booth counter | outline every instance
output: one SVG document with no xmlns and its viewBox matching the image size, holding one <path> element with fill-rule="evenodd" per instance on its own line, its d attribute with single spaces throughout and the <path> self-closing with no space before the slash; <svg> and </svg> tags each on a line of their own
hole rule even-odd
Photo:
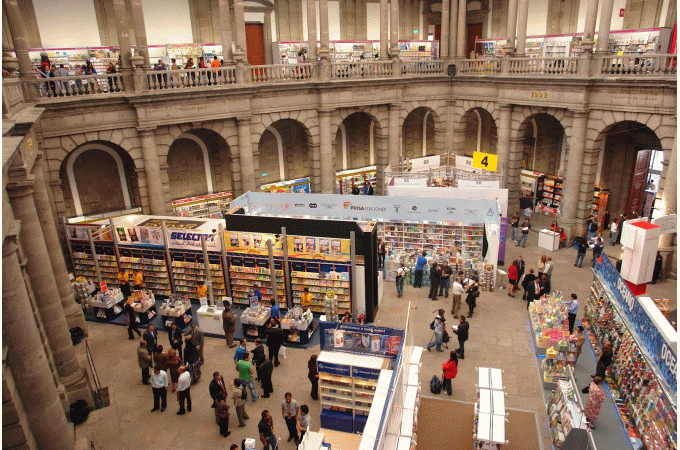
<svg viewBox="0 0 680 450">
<path fill-rule="evenodd" d="M 547 229 L 540 229 L 538 237 L 538 247 L 546 249 L 551 251 L 555 251 L 559 249 L 559 243 L 560 233 L 555 232 Z"/>
<path fill-rule="evenodd" d="M 199 308 L 196 313 L 200 329 L 205 333 L 219 336 L 223 336 L 225 335 L 223 327 L 222 317 L 223 307 L 220 307 L 204 305 Z"/>
</svg>

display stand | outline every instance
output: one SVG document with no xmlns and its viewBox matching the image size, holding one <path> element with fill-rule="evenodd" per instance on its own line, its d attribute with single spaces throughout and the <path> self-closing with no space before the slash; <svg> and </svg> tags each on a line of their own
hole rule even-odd
<svg viewBox="0 0 680 450">
<path fill-rule="evenodd" d="M 350 281 L 349 272 L 325 272 L 321 271 L 317 272 L 291 270 L 291 287 L 294 304 L 299 304 L 304 288 L 308 288 L 312 296 L 310 308 L 313 312 L 322 313 L 325 305 L 327 292 L 333 292 L 337 300 L 337 311 L 341 316 L 346 311 L 351 313 L 350 288 Z M 301 264 L 306 268 L 310 268 L 315 264 L 299 263 L 293 263 L 293 269 Z M 334 265 L 334 269 L 339 268 Z"/>
<path fill-rule="evenodd" d="M 531 325 L 536 355 L 540 356 L 545 355 L 548 348 L 559 346 L 559 343 L 567 340 L 569 335 L 567 307 L 560 292 L 553 292 L 555 293 L 540 298 L 540 300 L 534 301 L 529 305 L 529 310 Z"/>
<path fill-rule="evenodd" d="M 254 283 L 257 283 L 262 295 L 262 299 L 268 304 L 273 297 L 272 284 L 272 276 L 269 262 L 265 257 L 229 252 L 229 278 L 233 301 L 237 305 L 250 305 L 250 299 L 249 293 Z M 274 273 L 276 283 L 278 303 L 281 308 L 287 308 L 285 290 L 285 286 L 283 282 L 283 270 L 277 268 Z M 280 261 L 279 264 L 274 263 L 280 268 Z"/>
<path fill-rule="evenodd" d="M 589 448 L 587 425 L 585 415 L 582 409 L 577 403 L 578 394 L 574 391 L 575 381 L 569 380 L 562 380 L 558 382 L 555 390 L 550 394 L 547 410 L 553 441 L 557 450 L 577 450 Z"/>
<path fill-rule="evenodd" d="M 200 328 L 204 333 L 223 337 L 225 335 L 223 327 L 222 317 L 223 307 L 219 307 L 212 305 L 202 305 L 196 312 L 197 317 Z"/>
<path fill-rule="evenodd" d="M 502 371 L 499 369 L 480 367 L 478 375 L 479 379 L 477 387 L 478 400 L 475 404 L 475 419 L 473 427 L 473 440 L 475 449 L 486 450 L 495 450 L 500 449 L 502 445 L 506 444 L 505 433 L 505 394 L 502 384 Z"/>
<path fill-rule="evenodd" d="M 142 302 L 133 302 L 132 306 L 136 313 L 137 320 L 139 324 L 143 325 L 147 325 L 157 314 L 155 302 L 155 298 L 153 294 L 149 295 L 151 296 L 147 296 L 140 301 Z"/>
<path fill-rule="evenodd" d="M 259 338 L 265 338 L 266 326 L 271 316 L 271 308 L 260 306 L 254 306 L 244 310 L 240 318 L 242 329 L 242 333 L 244 337 L 252 339 Z"/>
<path fill-rule="evenodd" d="M 296 306 L 288 311 L 281 321 L 281 328 L 283 329 L 284 339 L 285 342 L 295 344 L 306 345 L 313 334 L 314 330 L 313 318 L 311 311 L 307 312 L 303 312 L 301 306 Z"/>
<path fill-rule="evenodd" d="M 213 194 L 208 194 L 201 196 L 172 201 L 173 212 L 176 216 L 187 217 L 208 217 L 217 219 L 221 218 L 224 213 L 230 209 L 230 205 L 233 198 L 233 193 L 230 191 Z"/>
<path fill-rule="evenodd" d="M 662 348 L 659 355 L 663 363 L 671 358 L 675 361 L 674 351 L 660 334 L 656 325 L 650 320 L 645 327 L 646 333 L 642 336 L 635 330 L 635 324 L 630 321 L 611 286 L 614 276 L 619 276 L 604 254 L 603 263 L 597 264 L 591 292 L 586 304 L 584 325 L 597 355 L 600 353 L 605 340 L 611 341 L 614 352 L 614 358 L 608 371 L 606 380 L 624 425 L 628 428 L 628 435 L 634 448 L 642 442 L 650 449 L 663 449 L 677 447 L 676 421 L 677 417 L 677 401 L 675 373 L 671 371 L 666 378 L 646 346 L 657 346 Z M 626 297 L 630 296 L 634 310 L 633 317 L 641 323 L 645 323 L 646 313 L 642 304 L 646 299 L 637 299 L 628 291 Z M 624 286 L 622 278 L 619 282 Z M 621 287 L 624 291 L 628 288 Z"/>
<path fill-rule="evenodd" d="M 560 233 L 556 232 L 546 229 L 541 229 L 538 236 L 538 247 L 546 249 L 551 251 L 555 251 L 559 249 Z"/>
<path fill-rule="evenodd" d="M 381 370 L 387 368 L 389 360 L 381 357 L 337 352 L 321 351 L 316 364 L 320 375 L 319 380 L 321 408 L 321 427 L 350 433 L 361 433 L 366 423 L 376 391 Z"/>
<path fill-rule="evenodd" d="M 96 296 L 91 298 L 87 304 L 91 307 L 96 308 L 96 312 L 95 316 L 98 320 L 109 321 L 118 316 L 123 310 L 123 295 L 118 289 L 114 289 L 103 292 L 99 292 Z"/>
<path fill-rule="evenodd" d="M 169 329 L 172 323 L 174 323 L 182 330 L 191 320 L 191 303 L 188 297 L 175 294 L 169 297 L 161 306 L 159 309 L 159 313 L 161 317 L 164 328 Z M 186 314 L 188 310 L 190 314 Z"/>
<path fill-rule="evenodd" d="M 140 270 L 144 277 L 144 286 L 153 290 L 162 295 L 171 295 L 165 259 L 161 251 L 143 251 L 143 258 L 138 257 L 122 256 L 126 254 L 132 255 L 134 251 L 132 249 L 121 247 L 120 267 L 126 269 L 132 281 L 131 270 Z"/>
</svg>

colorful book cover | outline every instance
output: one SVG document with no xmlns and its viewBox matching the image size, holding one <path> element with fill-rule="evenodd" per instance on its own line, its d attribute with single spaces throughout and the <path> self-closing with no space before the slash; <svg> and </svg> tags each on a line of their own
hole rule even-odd
<svg viewBox="0 0 680 450">
<path fill-rule="evenodd" d="M 371 347 L 371 335 L 369 334 L 364 333 L 361 337 L 361 345 L 363 350 L 369 351 Z"/>
<path fill-rule="evenodd" d="M 380 336 L 378 335 L 371 335 L 371 351 L 376 353 L 380 352 L 381 345 L 380 340 Z"/>
<path fill-rule="evenodd" d="M 140 234 L 139 232 L 140 237 L 140 241 L 143 243 L 149 243 L 149 234 L 147 229 L 145 228 L 140 228 Z"/>
<path fill-rule="evenodd" d="M 316 251 L 316 238 L 307 237 L 306 240 L 306 252 L 309 253 L 315 253 Z"/>
<path fill-rule="evenodd" d="M 118 237 L 119 241 L 123 242 L 127 241 L 127 236 L 124 227 L 118 227 L 117 229 Z M 75 234 L 75 226 L 73 230 Z"/>
<path fill-rule="evenodd" d="M 389 350 L 389 339 L 388 341 L 389 336 L 380 336 L 380 351 L 383 352 L 388 352 Z"/>
<path fill-rule="evenodd" d="M 128 228 L 128 233 L 130 240 L 130 242 L 138 242 L 139 240 L 138 235 L 137 237 L 137 232 L 135 228 Z"/>
<path fill-rule="evenodd" d="M 246 233 L 244 233 L 241 235 L 242 247 L 249 248 L 251 240 L 250 239 L 250 234 Z"/>
<path fill-rule="evenodd" d="M 349 332 L 344 332 L 344 348 L 349 349 L 353 348 L 353 333 Z"/>
<path fill-rule="evenodd" d="M 401 342 L 401 336 L 390 336 L 389 339 L 389 351 L 388 349 L 389 354 L 396 354 L 398 353 Z"/>
<path fill-rule="evenodd" d="M 239 246 L 239 239 L 238 234 L 234 233 L 231 233 L 230 236 L 230 247 L 232 247 L 234 248 Z"/>
<path fill-rule="evenodd" d="M 323 253 L 326 254 L 330 252 L 329 245 L 329 240 L 327 239 L 320 238 L 319 241 L 319 253 Z"/>
<path fill-rule="evenodd" d="M 352 349 L 357 350 L 361 350 L 362 348 L 362 334 L 360 333 L 353 333 L 352 336 Z"/>
<path fill-rule="evenodd" d="M 339 240 L 331 240 L 331 253 L 333 254 L 337 254 L 341 252 L 341 241 Z"/>
<path fill-rule="evenodd" d="M 262 235 L 254 235 L 253 238 L 253 247 L 256 248 L 261 248 L 262 246 Z"/>
<path fill-rule="evenodd" d="M 334 335 L 334 347 L 337 348 L 343 348 L 345 344 L 345 335 L 344 331 L 340 330 L 335 330 Z"/>
<path fill-rule="evenodd" d="M 294 238 L 294 247 L 293 251 L 296 252 L 302 252 L 304 251 L 304 247 L 303 238 L 299 237 L 295 237 L 297 238 Z"/>
</svg>

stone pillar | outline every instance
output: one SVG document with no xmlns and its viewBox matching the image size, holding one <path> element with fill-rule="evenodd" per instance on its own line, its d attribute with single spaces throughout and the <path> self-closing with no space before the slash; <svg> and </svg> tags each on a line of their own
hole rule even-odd
<svg viewBox="0 0 680 450">
<path fill-rule="evenodd" d="M 131 0 L 132 16 L 135 34 L 135 39 L 136 45 L 135 54 L 144 57 L 143 69 L 150 70 L 151 66 L 149 55 L 145 24 L 142 4 L 141 0 Z"/>
<path fill-rule="evenodd" d="M 3 344 L 8 347 L 7 361 L 29 422 L 31 431 L 40 449 L 71 450 L 75 448 L 74 438 L 71 434 L 56 386 L 51 381 L 51 373 L 47 357 L 41 343 L 40 335 L 33 317 L 33 313 L 18 256 L 17 235 L 6 236 L 3 243 L 2 288 L 3 308 L 2 332 Z M 18 233 L 19 224 L 16 222 L 11 226 L 15 227 L 14 233 Z"/>
<path fill-rule="evenodd" d="M 233 0 L 234 10 L 234 19 L 236 35 L 236 41 L 237 51 L 239 54 L 235 59 L 243 58 L 244 62 L 248 60 L 247 53 L 247 47 L 245 25 L 244 7 L 243 0 Z"/>
<path fill-rule="evenodd" d="M 388 54 L 389 50 L 388 44 L 389 12 L 389 5 L 388 0 L 380 0 L 380 59 L 390 59 Z"/>
<path fill-rule="evenodd" d="M 597 53 L 609 53 L 609 36 L 613 10 L 613 4 L 614 0 L 602 0 L 602 5 L 596 50 Z"/>
<path fill-rule="evenodd" d="M 584 53 L 588 53 L 592 52 L 594 45 L 594 38 L 599 0 L 588 0 L 585 21 L 584 32 L 581 47 Z"/>
<path fill-rule="evenodd" d="M 26 100 L 31 101 L 38 98 L 38 91 L 36 79 L 28 52 L 29 47 L 28 42 L 27 31 L 23 21 L 17 0 L 3 0 L 3 8 L 6 14 L 14 48 L 15 53 L 18 60 L 21 83 Z"/>
<path fill-rule="evenodd" d="M 220 34 L 222 43 L 223 59 L 225 65 L 229 64 L 233 64 L 234 56 L 233 58 L 232 39 L 231 18 L 229 0 L 219 0 L 219 14 Z"/>
<path fill-rule="evenodd" d="M 662 203 L 662 207 L 660 211 L 660 216 L 673 214 L 677 214 L 677 134 L 673 140 L 673 144 L 666 169 L 666 173 L 661 196 Z M 676 250 L 677 246 L 676 239 L 677 233 L 669 233 L 661 235 L 658 249 L 664 258 L 662 273 L 664 277 L 669 276 L 674 279 L 677 278 L 677 267 L 673 263 L 678 261 L 673 261 L 673 256 L 678 254 Z"/>
<path fill-rule="evenodd" d="M 307 17 L 308 39 L 308 61 L 312 62 L 316 62 L 318 60 L 317 47 L 317 37 L 316 14 L 316 0 L 311 1 L 307 1 Z"/>
<path fill-rule="evenodd" d="M 328 0 L 319 0 L 319 12 L 320 40 L 320 46 L 319 55 L 320 59 L 325 60 L 330 60 L 329 37 L 329 30 L 328 7 Z"/>
<path fill-rule="evenodd" d="M 515 54 L 521 57 L 525 56 L 526 42 L 527 23 L 528 17 L 528 6 L 529 0 L 518 0 L 518 6 L 517 13 L 518 17 L 517 22 L 517 39 L 516 50 Z"/>
<path fill-rule="evenodd" d="M 506 29 L 507 39 L 507 43 L 503 46 L 504 54 L 509 55 L 513 55 L 515 51 L 516 26 L 517 24 L 517 0 L 509 0 L 508 11 L 507 25 Z"/>
<path fill-rule="evenodd" d="M 244 193 L 255 190 L 256 185 L 255 181 L 254 162 L 251 139 L 250 120 L 250 116 L 237 119 L 238 131 L 238 138 L 239 156 L 241 167 L 242 189 Z"/>
<path fill-rule="evenodd" d="M 390 18 L 391 37 L 390 38 L 390 55 L 392 58 L 399 57 L 400 52 L 398 43 L 399 37 L 399 0 L 390 0 L 391 9 Z"/>
<path fill-rule="evenodd" d="M 79 365 L 72 342 L 58 291 L 56 289 L 56 281 L 33 198 L 33 180 L 10 183 L 7 187 L 14 217 L 21 222 L 20 237 L 26 260 L 26 267 L 41 318 L 55 362 L 60 380 L 65 388 L 70 402 L 81 399 L 85 400 L 89 405 L 93 405 L 92 394 L 85 370 Z"/>
<path fill-rule="evenodd" d="M 386 169 L 389 169 L 387 142 L 387 138 L 382 134 L 376 136 L 376 153 L 375 151 L 376 159 L 375 158 L 376 166 L 376 183 L 378 195 L 384 195 L 385 191 L 384 188 L 385 184 L 388 180 L 385 179 L 384 173 Z"/>
<path fill-rule="evenodd" d="M 321 185 L 321 167 L 320 144 L 316 142 L 309 144 L 310 175 L 311 192 L 316 193 L 321 193 L 322 188 Z"/>
<path fill-rule="evenodd" d="M 457 28 L 458 24 L 458 0 L 449 0 L 450 3 L 449 8 L 449 18 L 448 22 L 449 30 L 449 37 L 448 42 L 449 48 L 449 57 L 455 57 L 456 53 L 458 38 Z M 443 6 L 442 8 L 442 22 L 444 20 Z M 442 34 L 442 42 L 443 40 L 443 32 Z M 461 1 L 466 2 L 466 0 Z"/>
<path fill-rule="evenodd" d="M 333 149 L 331 135 L 330 110 L 319 110 L 319 122 L 320 144 L 319 148 L 321 181 L 321 193 L 326 194 L 331 194 L 335 193 L 335 172 L 333 162 Z"/>
<path fill-rule="evenodd" d="M 79 327 L 87 332 L 84 316 L 81 306 L 77 303 L 70 282 L 52 211 L 44 178 L 44 170 L 42 158 L 35 162 L 33 173 L 35 177 L 34 194 L 34 199 L 41 226 L 56 282 L 56 287 L 59 293 L 68 328 Z"/>
<path fill-rule="evenodd" d="M 572 115 L 572 126 L 573 134 L 569 151 L 565 178 L 563 186 L 563 192 L 561 208 L 562 216 L 559 222 L 561 227 L 564 227 L 566 233 L 570 241 L 581 232 L 579 222 L 583 223 L 586 219 L 577 217 L 581 186 L 581 177 L 584 158 L 588 116 L 588 111 L 575 111 Z"/>
<path fill-rule="evenodd" d="M 450 22 L 450 4 L 452 2 L 456 4 L 458 0 L 442 0 L 441 5 L 441 28 L 440 51 L 440 57 L 444 59 L 454 56 L 449 54 L 455 52 L 455 47 L 450 42 L 450 37 L 456 33 L 450 33 L 450 24 L 455 26 L 455 22 Z M 457 9 L 455 6 L 451 9 Z M 451 44 L 451 53 L 449 50 Z"/>
<path fill-rule="evenodd" d="M 510 151 L 511 123 L 512 105 L 504 104 L 499 106 L 500 117 L 498 131 L 497 151 L 498 159 L 498 170 L 502 175 L 501 188 L 507 188 L 508 184 L 509 157 Z"/>
<path fill-rule="evenodd" d="M 401 105 L 398 103 L 393 103 L 389 105 L 388 143 L 388 156 L 389 166 L 392 171 L 400 171 L 401 160 L 400 143 L 399 115 Z"/>
<path fill-rule="evenodd" d="M 458 14 L 457 37 L 457 41 L 456 56 L 460 58 L 469 58 L 469 55 L 465 54 L 467 46 L 467 27 L 466 22 L 467 4 L 467 0 L 459 0 L 458 5 Z M 451 27 L 454 26 L 452 22 Z M 452 53 L 453 49 L 450 50 Z"/>
<path fill-rule="evenodd" d="M 446 166 L 453 166 L 455 161 L 455 156 L 453 152 L 455 136 L 454 132 L 456 103 L 455 100 L 450 99 L 446 101 L 446 109 L 447 113 L 446 117 L 445 128 L 444 145 L 446 153 L 441 155 L 442 160 L 446 156 Z"/>
<path fill-rule="evenodd" d="M 125 0 L 112 0 L 118 38 L 118 44 L 121 62 L 121 74 L 126 90 L 132 91 L 133 81 L 132 77 L 133 69 L 131 59 L 132 55 L 130 39 L 130 29 L 125 4 Z"/>
<path fill-rule="evenodd" d="M 155 137 L 155 133 L 153 129 L 146 129 L 138 131 L 141 140 L 144 165 L 144 169 L 146 177 L 150 209 L 152 215 L 166 215 L 167 209 L 163 194 L 163 189 Z"/>
</svg>

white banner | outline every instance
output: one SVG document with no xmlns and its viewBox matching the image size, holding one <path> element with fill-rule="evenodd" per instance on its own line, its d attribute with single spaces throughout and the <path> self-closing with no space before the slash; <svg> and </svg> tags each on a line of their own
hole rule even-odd
<svg viewBox="0 0 680 450">
<path fill-rule="evenodd" d="M 471 189 L 432 187 L 424 187 L 388 186 L 388 195 L 392 197 L 426 197 L 437 198 L 443 201 L 450 199 L 458 199 L 465 200 L 469 202 L 475 202 L 483 199 L 488 200 L 497 201 L 500 209 L 501 215 L 507 218 L 508 212 L 508 189 Z"/>
<path fill-rule="evenodd" d="M 205 236 L 206 247 L 208 251 L 221 252 L 221 247 L 220 240 L 217 234 L 204 233 L 197 230 L 181 230 L 167 229 L 166 232 L 168 247 L 172 249 L 182 249 L 202 251 L 201 239 L 201 235 Z"/>
</svg>

